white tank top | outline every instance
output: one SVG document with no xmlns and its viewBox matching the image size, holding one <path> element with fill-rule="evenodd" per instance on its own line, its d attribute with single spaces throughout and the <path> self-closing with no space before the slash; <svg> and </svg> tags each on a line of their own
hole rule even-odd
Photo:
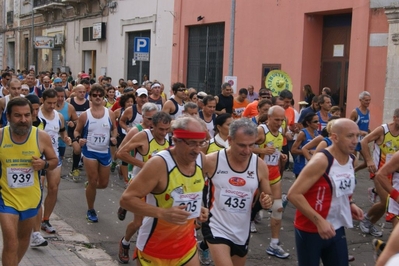
<svg viewBox="0 0 399 266">
<path fill-rule="evenodd" d="M 109 110 L 104 107 L 104 114 L 102 118 L 98 119 L 93 117 L 91 113 L 91 109 L 87 109 L 87 118 L 84 132 L 86 133 L 84 137 L 87 141 L 86 146 L 88 151 L 91 151 L 101 153 L 108 153 L 110 137 L 111 127 L 112 124 L 109 115 Z"/>
<path fill-rule="evenodd" d="M 38 117 L 41 119 L 46 121 L 46 125 L 44 130 L 48 133 L 51 139 L 52 145 L 53 148 L 58 158 L 58 145 L 59 133 L 61 125 L 61 122 L 59 114 L 56 110 L 53 110 L 54 116 L 55 117 L 51 120 L 49 119 L 44 116 L 41 109 L 39 109 Z"/>
<path fill-rule="evenodd" d="M 250 231 L 250 220 L 251 210 L 254 194 L 259 186 L 259 182 L 257 170 L 257 155 L 252 154 L 247 167 L 243 172 L 236 172 L 230 166 L 226 156 L 226 149 L 218 151 L 217 168 L 213 176 L 209 178 L 209 193 L 208 206 L 210 206 L 210 213 L 208 222 L 213 236 L 227 239 L 238 245 L 245 245 L 248 239 Z"/>
</svg>

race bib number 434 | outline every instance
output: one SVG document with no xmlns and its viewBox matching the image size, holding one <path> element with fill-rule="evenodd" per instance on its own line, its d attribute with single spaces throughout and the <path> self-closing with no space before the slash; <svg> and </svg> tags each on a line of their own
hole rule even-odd
<svg viewBox="0 0 399 266">
<path fill-rule="evenodd" d="M 32 186 L 34 185 L 34 171 L 32 168 L 14 167 L 10 167 L 8 168 L 7 169 L 7 176 L 8 186 L 11 188 L 20 188 Z"/>
</svg>

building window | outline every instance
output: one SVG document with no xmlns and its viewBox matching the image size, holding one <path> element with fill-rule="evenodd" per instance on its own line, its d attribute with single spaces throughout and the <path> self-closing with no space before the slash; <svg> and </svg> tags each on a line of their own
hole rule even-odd
<svg viewBox="0 0 399 266">
<path fill-rule="evenodd" d="M 95 39 L 93 39 L 93 27 L 85 27 L 87 28 L 83 28 L 83 42 L 90 41 L 95 41 Z"/>
<path fill-rule="evenodd" d="M 8 11 L 7 14 L 7 25 L 9 25 L 13 24 L 14 12 L 12 11 Z"/>
<path fill-rule="evenodd" d="M 220 93 L 223 80 L 223 63 L 224 43 L 225 27 L 224 23 L 219 23 L 215 24 L 209 24 L 189 27 L 188 46 L 187 73 L 187 87 L 192 87 L 197 88 L 198 91 L 204 91 L 209 94 L 216 95 Z"/>
</svg>

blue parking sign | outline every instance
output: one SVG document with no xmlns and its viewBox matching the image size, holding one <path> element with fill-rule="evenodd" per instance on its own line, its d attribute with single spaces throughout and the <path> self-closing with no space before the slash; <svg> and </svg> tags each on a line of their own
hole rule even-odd
<svg viewBox="0 0 399 266">
<path fill-rule="evenodd" d="M 135 37 L 134 40 L 134 60 L 141 61 L 149 61 L 150 40 L 150 38 L 146 37 Z"/>
</svg>

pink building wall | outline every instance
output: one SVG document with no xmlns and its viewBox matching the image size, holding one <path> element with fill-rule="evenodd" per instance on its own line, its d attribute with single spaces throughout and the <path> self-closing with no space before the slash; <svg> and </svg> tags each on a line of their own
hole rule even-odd
<svg viewBox="0 0 399 266">
<path fill-rule="evenodd" d="M 382 117 L 383 91 L 385 87 L 386 59 L 387 47 L 369 47 L 369 33 L 388 33 L 388 25 L 384 12 L 380 10 L 370 10 L 368 0 L 346 0 L 324 1 L 315 0 L 299 1 L 280 0 L 276 1 L 253 0 L 249 1 L 236 0 L 234 64 L 233 75 L 238 77 L 238 88 L 245 87 L 252 83 L 257 90 L 261 86 L 262 64 L 276 63 L 281 64 L 281 68 L 290 75 L 293 83 L 294 99 L 297 101 L 303 99 L 302 86 L 309 83 L 317 94 L 319 90 L 321 53 L 323 22 L 323 15 L 347 13 L 352 13 L 352 21 L 348 79 L 347 110 L 347 116 L 358 104 L 358 94 L 364 90 L 368 90 L 372 95 L 372 120 L 371 129 L 381 123 Z M 187 56 L 188 26 L 225 22 L 223 76 L 228 75 L 231 0 L 204 0 L 200 1 L 188 0 L 175 0 L 175 16 L 172 63 L 172 81 L 186 81 L 187 71 Z M 197 17 L 201 15 L 205 18 L 198 23 Z"/>
</svg>

